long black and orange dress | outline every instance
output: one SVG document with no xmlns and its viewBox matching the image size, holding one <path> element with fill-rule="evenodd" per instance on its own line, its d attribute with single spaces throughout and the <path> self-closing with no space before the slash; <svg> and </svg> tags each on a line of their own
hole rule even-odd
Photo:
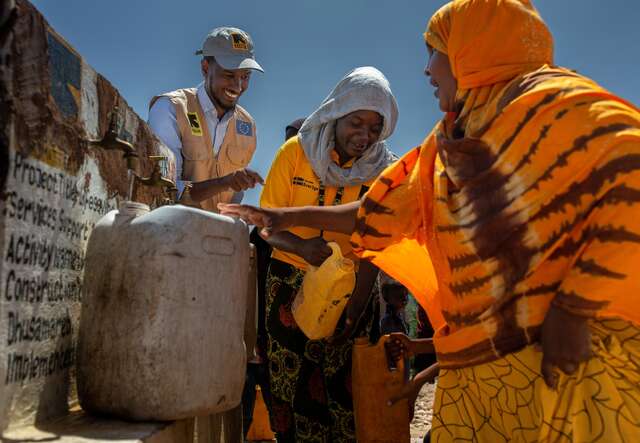
<svg viewBox="0 0 640 443">
<path fill-rule="evenodd" d="M 640 441 L 640 169 L 640 110 L 573 71 L 552 66 L 552 36 L 536 11 L 527 0 L 457 0 L 444 6 L 431 20 L 425 35 L 428 45 L 448 56 L 458 84 L 459 112 L 445 116 L 423 143 L 382 174 L 367 194 L 358 215 L 357 231 L 352 238 L 358 253 L 407 286 L 419 298 L 436 329 L 434 341 L 441 370 L 434 407 L 431 441 L 524 442 Z M 542 351 L 536 347 L 545 315 L 551 305 L 589 319 L 594 357 L 580 364 L 575 375 L 560 374 L 557 390 L 547 387 L 541 376 Z"/>
<path fill-rule="evenodd" d="M 300 135 L 289 139 L 278 151 L 266 180 L 260 201 L 262 207 L 327 206 L 353 202 L 361 198 L 379 173 L 395 159 L 382 142 L 392 133 L 397 116 L 397 108 L 387 81 L 381 73 L 373 68 L 358 68 L 344 78 L 316 112 L 310 116 L 302 127 Z M 293 316 L 291 305 L 302 283 L 307 263 L 297 255 L 274 248 L 267 278 L 266 323 L 271 392 L 272 396 L 271 422 L 279 442 L 325 442 L 330 443 L 355 442 L 355 430 L 351 392 L 351 364 L 352 340 L 342 344 L 330 344 L 323 340 L 309 340 L 298 327 Z M 335 120 L 360 109 L 375 109 L 385 120 L 379 142 L 370 147 L 371 151 L 338 167 L 338 156 L 329 136 L 328 143 L 320 141 L 323 134 L 332 133 Z M 303 239 L 319 237 L 338 243 L 344 256 L 356 260 L 348 235 L 301 227 L 289 229 L 292 233 Z M 376 297 L 370 297 L 369 303 L 359 322 L 355 336 L 366 336 L 371 332 L 378 306 Z M 320 158 L 326 156 L 334 170 L 332 182 L 344 180 L 343 184 L 327 182 L 321 178 Z M 370 100 L 368 106 L 363 100 Z"/>
</svg>

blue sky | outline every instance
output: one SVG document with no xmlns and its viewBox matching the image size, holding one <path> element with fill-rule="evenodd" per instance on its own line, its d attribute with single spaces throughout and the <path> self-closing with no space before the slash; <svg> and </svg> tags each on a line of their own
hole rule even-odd
<svg viewBox="0 0 640 443">
<path fill-rule="evenodd" d="M 57 31 L 82 54 L 93 67 L 111 81 L 142 118 L 146 120 L 148 101 L 153 95 L 181 87 L 196 86 L 200 81 L 199 58 L 193 54 L 209 30 L 222 24 L 244 28 L 254 39 L 257 59 L 265 69 L 265 74 L 254 74 L 249 89 L 239 101 L 255 118 L 258 128 L 258 149 L 251 166 L 265 176 L 284 135 L 284 127 L 290 120 L 310 114 L 345 73 L 357 66 L 370 65 L 378 67 L 389 79 L 399 104 L 400 118 L 389 145 L 400 155 L 419 144 L 440 116 L 433 92 L 422 72 L 427 59 L 422 34 L 431 14 L 445 2 L 440 0 L 321 0 L 212 0 L 168 1 L 116 0 L 93 2 L 82 0 L 35 0 L 34 4 Z M 556 63 L 579 71 L 635 104 L 640 105 L 640 3 L 635 0 L 533 0 L 554 35 L 556 47 Z M 250 191 L 245 201 L 256 203 L 259 191 Z"/>
</svg>

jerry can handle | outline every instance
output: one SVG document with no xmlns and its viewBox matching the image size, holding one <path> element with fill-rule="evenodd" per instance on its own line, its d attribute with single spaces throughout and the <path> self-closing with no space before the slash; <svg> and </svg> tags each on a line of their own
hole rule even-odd
<svg viewBox="0 0 640 443">
<path fill-rule="evenodd" d="M 391 336 L 389 335 L 383 335 L 380 339 L 383 343 L 387 364 L 387 368 L 390 372 L 394 372 L 403 369 L 404 366 L 402 358 L 398 362 L 394 361 L 390 352 L 388 344 L 390 340 Z"/>
</svg>

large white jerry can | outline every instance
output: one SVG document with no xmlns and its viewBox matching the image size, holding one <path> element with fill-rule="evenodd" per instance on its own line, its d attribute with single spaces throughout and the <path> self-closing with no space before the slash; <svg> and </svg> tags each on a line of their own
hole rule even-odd
<svg viewBox="0 0 640 443">
<path fill-rule="evenodd" d="M 92 233 L 87 249 L 77 362 L 78 395 L 84 410 L 135 420 L 171 420 L 208 414 L 228 410 L 239 404 L 245 377 L 246 357 L 243 336 L 250 252 L 247 226 L 241 221 L 185 206 L 165 206 L 149 212 L 145 205 L 125 201 L 119 211 L 111 211 L 99 221 Z"/>
</svg>

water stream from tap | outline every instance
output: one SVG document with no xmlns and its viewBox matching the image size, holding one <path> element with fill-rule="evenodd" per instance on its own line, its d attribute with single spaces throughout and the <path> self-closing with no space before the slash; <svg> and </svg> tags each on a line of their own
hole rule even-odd
<svg viewBox="0 0 640 443">
<path fill-rule="evenodd" d="M 127 201 L 132 201 L 133 199 L 133 193 L 135 181 L 135 174 L 133 170 L 131 169 L 127 169 L 128 188 L 127 197 Z"/>
</svg>

